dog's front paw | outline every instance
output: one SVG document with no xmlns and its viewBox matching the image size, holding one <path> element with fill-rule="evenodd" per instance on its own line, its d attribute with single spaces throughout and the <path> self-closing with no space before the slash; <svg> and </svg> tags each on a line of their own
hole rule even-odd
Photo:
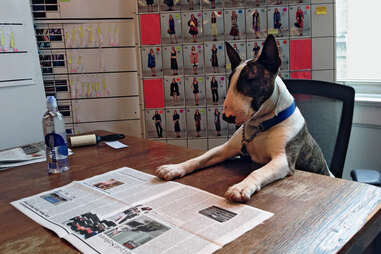
<svg viewBox="0 0 381 254">
<path fill-rule="evenodd" d="M 260 189 L 254 184 L 252 184 L 248 182 L 243 181 L 230 187 L 228 189 L 225 193 L 224 196 L 228 199 L 232 201 L 239 202 L 247 202 L 255 192 L 256 191 Z"/>
<path fill-rule="evenodd" d="M 163 165 L 157 168 L 155 172 L 156 175 L 161 178 L 165 180 L 171 180 L 177 177 L 181 177 L 185 175 L 186 173 L 186 169 L 180 164 L 170 164 L 166 165 Z"/>
</svg>

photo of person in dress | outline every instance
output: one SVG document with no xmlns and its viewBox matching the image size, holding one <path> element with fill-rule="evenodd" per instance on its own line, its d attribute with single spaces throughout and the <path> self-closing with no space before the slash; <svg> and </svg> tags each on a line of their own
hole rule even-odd
<svg viewBox="0 0 381 254">
<path fill-rule="evenodd" d="M 156 76 L 156 71 L 155 66 L 156 68 L 156 62 L 155 57 L 154 50 L 151 48 L 148 55 L 148 68 L 150 68 L 152 73 L 152 76 Z"/>
<path fill-rule="evenodd" d="M 214 114 L 214 122 L 217 136 L 221 136 L 221 129 L 220 114 L 221 114 L 217 108 L 216 107 Z"/>
<path fill-rule="evenodd" d="M 196 50 L 195 46 L 192 46 L 190 54 L 190 60 L 193 70 L 193 74 L 197 74 L 198 72 L 199 58 L 199 54 Z"/>
<path fill-rule="evenodd" d="M 161 115 L 157 112 L 159 111 L 155 111 L 155 113 L 153 117 L 152 116 L 152 120 L 154 120 L 156 130 L 158 137 L 158 138 L 162 138 L 162 135 L 163 129 L 161 125 Z"/>
<path fill-rule="evenodd" d="M 192 83 L 193 93 L 194 95 L 195 105 L 199 105 L 199 84 L 196 77 L 194 77 Z"/>
<path fill-rule="evenodd" d="M 191 17 L 189 21 L 188 22 L 189 30 L 189 34 L 191 34 L 193 39 L 193 42 L 197 42 L 198 28 L 198 24 L 199 26 L 197 18 L 193 15 L 195 14 L 191 14 Z"/>
<path fill-rule="evenodd" d="M 218 59 L 217 54 L 218 50 L 215 44 L 213 44 L 212 47 L 211 51 L 212 53 L 210 61 L 211 61 L 211 64 L 213 68 L 213 72 L 216 73 L 218 69 Z"/>
<path fill-rule="evenodd" d="M 170 58 L 171 66 L 170 66 L 172 73 L 172 75 L 176 75 L 178 74 L 178 70 L 177 55 L 175 48 L 176 47 L 171 47 L 171 53 Z"/>
<path fill-rule="evenodd" d="M 214 9 L 215 9 L 216 4 L 215 6 L 215 0 L 210 0 L 211 8 Z"/>
<path fill-rule="evenodd" d="M 254 45 L 252 50 L 253 52 L 253 59 L 256 60 L 257 60 L 257 59 L 259 55 L 260 49 L 261 49 L 257 42 L 254 42 Z"/>
<path fill-rule="evenodd" d="M 173 38 L 175 41 L 176 44 L 178 42 L 175 29 L 175 21 L 172 15 L 170 14 L 169 13 L 168 25 L 169 29 L 168 27 L 168 33 L 170 38 L 170 42 L 173 43 Z"/>
<path fill-rule="evenodd" d="M 148 11 L 153 11 L 153 8 L 154 0 L 146 0 L 146 4 L 148 8 Z"/>
<path fill-rule="evenodd" d="M 164 0 L 164 2 L 168 7 L 168 11 L 172 11 L 174 6 L 174 0 Z"/>
<path fill-rule="evenodd" d="M 276 8 L 274 9 L 273 18 L 273 28 L 278 30 L 278 32 L 280 32 L 281 26 L 281 16 L 279 11 L 278 8 Z"/>
<path fill-rule="evenodd" d="M 255 9 L 252 15 L 252 27 L 255 34 L 256 38 L 259 38 L 260 28 L 260 17 L 259 12 Z"/>
<path fill-rule="evenodd" d="M 298 29 L 300 37 L 301 36 L 303 35 L 304 19 L 304 14 L 301 8 L 299 7 L 297 7 L 296 16 L 296 21 L 295 25 Z"/>
<path fill-rule="evenodd" d="M 177 112 L 177 110 L 174 110 L 173 115 L 174 130 L 176 134 L 176 137 L 180 138 L 180 134 L 181 128 L 180 130 L 180 125 L 179 120 L 180 122 L 180 116 Z"/>
<path fill-rule="evenodd" d="M 170 95 L 173 99 L 173 103 L 176 104 L 178 100 L 178 96 L 180 95 L 179 88 L 179 86 L 175 79 L 176 78 L 173 78 L 171 83 L 170 86 Z"/>
<path fill-rule="evenodd" d="M 196 109 L 194 114 L 194 118 L 196 130 L 196 137 L 200 137 L 201 125 L 201 115 L 198 109 Z"/>
<path fill-rule="evenodd" d="M 231 22 L 231 26 L 230 35 L 233 36 L 234 41 L 237 37 L 238 41 L 240 38 L 240 36 L 238 24 L 238 16 L 235 10 L 232 11 Z"/>
<path fill-rule="evenodd" d="M 193 10 L 194 6 L 193 8 L 193 0 L 187 0 L 189 5 L 189 10 Z"/>
<path fill-rule="evenodd" d="M 211 29 L 210 27 L 211 34 L 213 37 L 213 41 L 216 41 L 217 39 L 217 18 L 215 12 L 213 12 L 215 11 L 211 12 Z"/>
<path fill-rule="evenodd" d="M 212 94 L 212 98 L 213 104 L 218 104 L 219 97 L 218 90 L 218 83 L 215 77 L 213 76 L 210 82 L 210 85 Z"/>
</svg>

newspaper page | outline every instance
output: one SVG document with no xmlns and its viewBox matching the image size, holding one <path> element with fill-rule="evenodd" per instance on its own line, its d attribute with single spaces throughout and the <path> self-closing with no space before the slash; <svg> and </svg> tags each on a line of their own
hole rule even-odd
<svg viewBox="0 0 381 254">
<path fill-rule="evenodd" d="M 12 202 L 13 206 L 41 225 L 53 231 L 60 237 L 65 239 L 83 253 L 183 253 L 212 253 L 272 216 L 273 214 L 247 205 L 232 203 L 223 198 L 199 189 L 175 182 L 162 181 L 156 177 L 130 168 L 125 167 L 80 181 L 75 181 L 65 186 Z"/>
</svg>

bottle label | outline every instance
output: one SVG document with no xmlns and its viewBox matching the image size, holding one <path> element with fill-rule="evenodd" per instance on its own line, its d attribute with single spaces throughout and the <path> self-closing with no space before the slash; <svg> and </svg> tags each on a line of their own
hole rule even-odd
<svg viewBox="0 0 381 254">
<path fill-rule="evenodd" d="M 45 136 L 45 142 L 46 146 L 50 148 L 52 152 L 53 151 L 54 151 L 57 146 L 57 151 L 58 155 L 68 156 L 68 149 L 64 139 L 61 135 L 54 133 L 50 133 Z M 57 159 L 55 158 L 51 158 L 55 161 Z M 54 154 L 53 152 L 53 157 L 55 157 Z"/>
</svg>

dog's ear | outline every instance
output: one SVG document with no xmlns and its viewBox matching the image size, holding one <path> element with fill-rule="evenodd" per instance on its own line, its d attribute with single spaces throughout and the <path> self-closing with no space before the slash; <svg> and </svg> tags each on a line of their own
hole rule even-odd
<svg viewBox="0 0 381 254">
<path fill-rule="evenodd" d="M 273 35 L 268 35 L 264 43 L 264 47 L 263 48 L 260 56 L 257 61 L 257 62 L 261 63 L 264 67 L 274 74 L 278 71 L 279 67 L 281 64 L 281 60 L 279 56 L 278 46 L 277 45 L 275 39 Z"/>
<path fill-rule="evenodd" d="M 241 59 L 237 51 L 227 42 L 225 42 L 225 43 L 227 54 L 231 63 L 232 68 L 230 69 L 234 70 L 241 62 Z"/>
</svg>

